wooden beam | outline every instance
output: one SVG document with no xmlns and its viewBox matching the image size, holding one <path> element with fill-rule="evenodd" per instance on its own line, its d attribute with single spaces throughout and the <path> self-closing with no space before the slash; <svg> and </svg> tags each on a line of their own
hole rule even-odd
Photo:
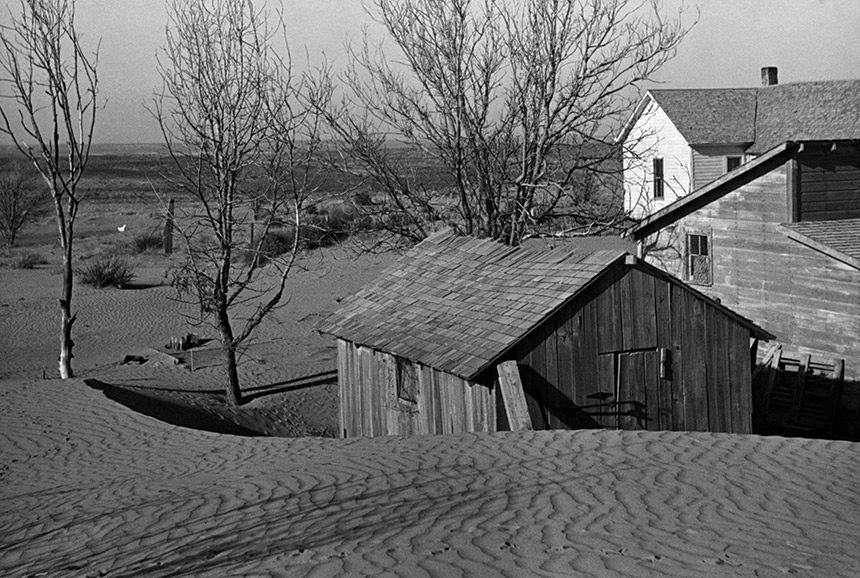
<svg viewBox="0 0 860 578">
<path fill-rule="evenodd" d="M 516 361 L 511 360 L 503 362 L 497 365 L 497 370 L 500 388 L 509 424 L 512 431 L 527 431 L 533 429 Z"/>
<path fill-rule="evenodd" d="M 767 417 L 769 413 L 772 395 L 776 378 L 778 374 L 782 352 L 781 348 L 777 348 L 774 352 L 769 366 L 770 372 L 765 393 L 764 406 L 764 416 Z"/>
<path fill-rule="evenodd" d="M 753 384 L 755 381 L 762 372 L 768 368 L 771 361 L 776 352 L 781 349 L 781 344 L 774 344 L 768 351 L 765 355 L 761 363 L 756 366 L 753 372 L 752 377 Z M 755 365 L 755 360 L 753 360 L 753 365 Z"/>
<path fill-rule="evenodd" d="M 827 430 L 832 430 L 835 420 L 836 413 L 840 398 L 844 379 L 844 359 L 835 359 L 834 364 L 833 377 L 829 394 L 829 405 L 826 426 Z"/>
<path fill-rule="evenodd" d="M 790 417 L 790 423 L 797 423 L 799 418 L 801 409 L 803 404 L 803 400 L 806 380 L 811 358 L 811 354 L 803 354 L 800 365 L 798 369 L 798 374 L 797 383 L 794 395 Z"/>
</svg>

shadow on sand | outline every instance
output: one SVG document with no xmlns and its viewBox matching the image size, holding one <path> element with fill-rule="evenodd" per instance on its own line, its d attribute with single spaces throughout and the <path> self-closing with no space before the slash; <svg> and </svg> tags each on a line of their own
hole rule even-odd
<svg viewBox="0 0 860 578">
<path fill-rule="evenodd" d="M 268 434 L 241 422 L 238 418 L 236 408 L 229 408 L 223 394 L 208 392 L 186 392 L 184 397 L 177 392 L 131 386 L 111 385 L 95 379 L 84 379 L 85 384 L 104 393 L 106 397 L 134 411 L 174 425 L 211 432 L 247 436 L 262 436 Z"/>
</svg>

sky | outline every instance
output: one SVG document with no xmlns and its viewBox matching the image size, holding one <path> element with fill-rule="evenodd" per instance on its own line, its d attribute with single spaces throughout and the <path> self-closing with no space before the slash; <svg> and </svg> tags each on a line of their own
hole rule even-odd
<svg viewBox="0 0 860 578">
<path fill-rule="evenodd" d="M 663 67 L 654 78 L 661 88 L 753 87 L 760 84 L 760 69 L 765 66 L 778 66 L 780 83 L 832 79 L 860 78 L 860 0 L 687 0 L 700 10 L 698 21 L 681 45 L 675 58 Z M 157 125 L 145 106 L 151 102 L 160 82 L 156 67 L 156 54 L 163 42 L 166 13 L 163 0 L 77 0 L 77 25 L 87 46 L 93 47 L 100 41 L 99 71 L 102 95 L 108 101 L 98 120 L 95 139 L 99 143 L 138 143 L 159 142 L 161 138 Z M 324 55 L 336 65 L 345 61 L 344 45 L 348 37 L 360 39 L 363 26 L 368 26 L 372 35 L 380 30 L 364 11 L 360 0 L 268 0 L 269 8 L 282 9 L 294 57 L 304 59 L 305 50 L 312 61 Z M 8 19 L 7 5 L 17 6 L 15 2 L 0 0 L 4 8 L 0 19 Z M 681 0 L 663 0 L 667 7 L 675 6 Z"/>
</svg>

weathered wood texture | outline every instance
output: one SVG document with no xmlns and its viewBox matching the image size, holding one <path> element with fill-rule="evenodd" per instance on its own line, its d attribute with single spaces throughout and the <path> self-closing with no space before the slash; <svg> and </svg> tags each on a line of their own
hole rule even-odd
<svg viewBox="0 0 860 578">
<path fill-rule="evenodd" d="M 533 429 L 517 365 L 515 361 L 507 361 L 497 365 L 498 381 L 504 404 L 507 420 L 511 431 L 528 431 Z"/>
<path fill-rule="evenodd" d="M 398 357 L 386 353 L 359 346 L 345 340 L 338 339 L 338 374 L 341 414 L 341 433 L 342 437 L 458 433 L 496 431 L 496 405 L 494 388 L 480 385 L 432 368 L 400 359 L 400 363 L 414 367 L 414 375 L 417 380 L 417 397 L 414 403 L 400 398 L 397 380 L 408 379 L 411 372 L 398 369 Z"/>
<path fill-rule="evenodd" d="M 846 377 L 856 380 L 860 379 L 860 363 L 850 361 L 860 359 L 860 271 L 788 238 L 777 226 L 788 220 L 786 197 L 786 171 L 784 167 L 767 174 L 677 221 L 674 227 L 650 238 L 648 242 L 655 242 L 664 249 L 651 252 L 647 257 L 649 262 L 684 279 L 684 243 L 686 233 L 709 232 L 712 236 L 713 286 L 698 288 L 773 333 L 786 348 L 829 358 L 846 358 Z"/>
<path fill-rule="evenodd" d="M 860 217 L 860 154 L 856 146 L 845 148 L 838 148 L 834 151 L 813 149 L 798 156 L 799 178 L 800 182 L 799 221 L 855 218 Z"/>
<path fill-rule="evenodd" d="M 751 369 L 749 351 L 750 331 L 714 304 L 650 268 L 620 263 L 527 337 L 510 355 L 518 361 L 531 416 L 542 415 L 550 428 L 600 428 L 690 430 L 748 433 L 752 431 Z"/>
</svg>

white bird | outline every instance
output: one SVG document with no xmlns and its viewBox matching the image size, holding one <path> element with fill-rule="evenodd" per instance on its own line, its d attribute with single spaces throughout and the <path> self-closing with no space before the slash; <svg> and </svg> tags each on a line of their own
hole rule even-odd
<svg viewBox="0 0 860 578">
<path fill-rule="evenodd" d="M 126 228 L 126 224 L 124 224 L 116 229 L 120 232 L 125 232 Z"/>
</svg>

